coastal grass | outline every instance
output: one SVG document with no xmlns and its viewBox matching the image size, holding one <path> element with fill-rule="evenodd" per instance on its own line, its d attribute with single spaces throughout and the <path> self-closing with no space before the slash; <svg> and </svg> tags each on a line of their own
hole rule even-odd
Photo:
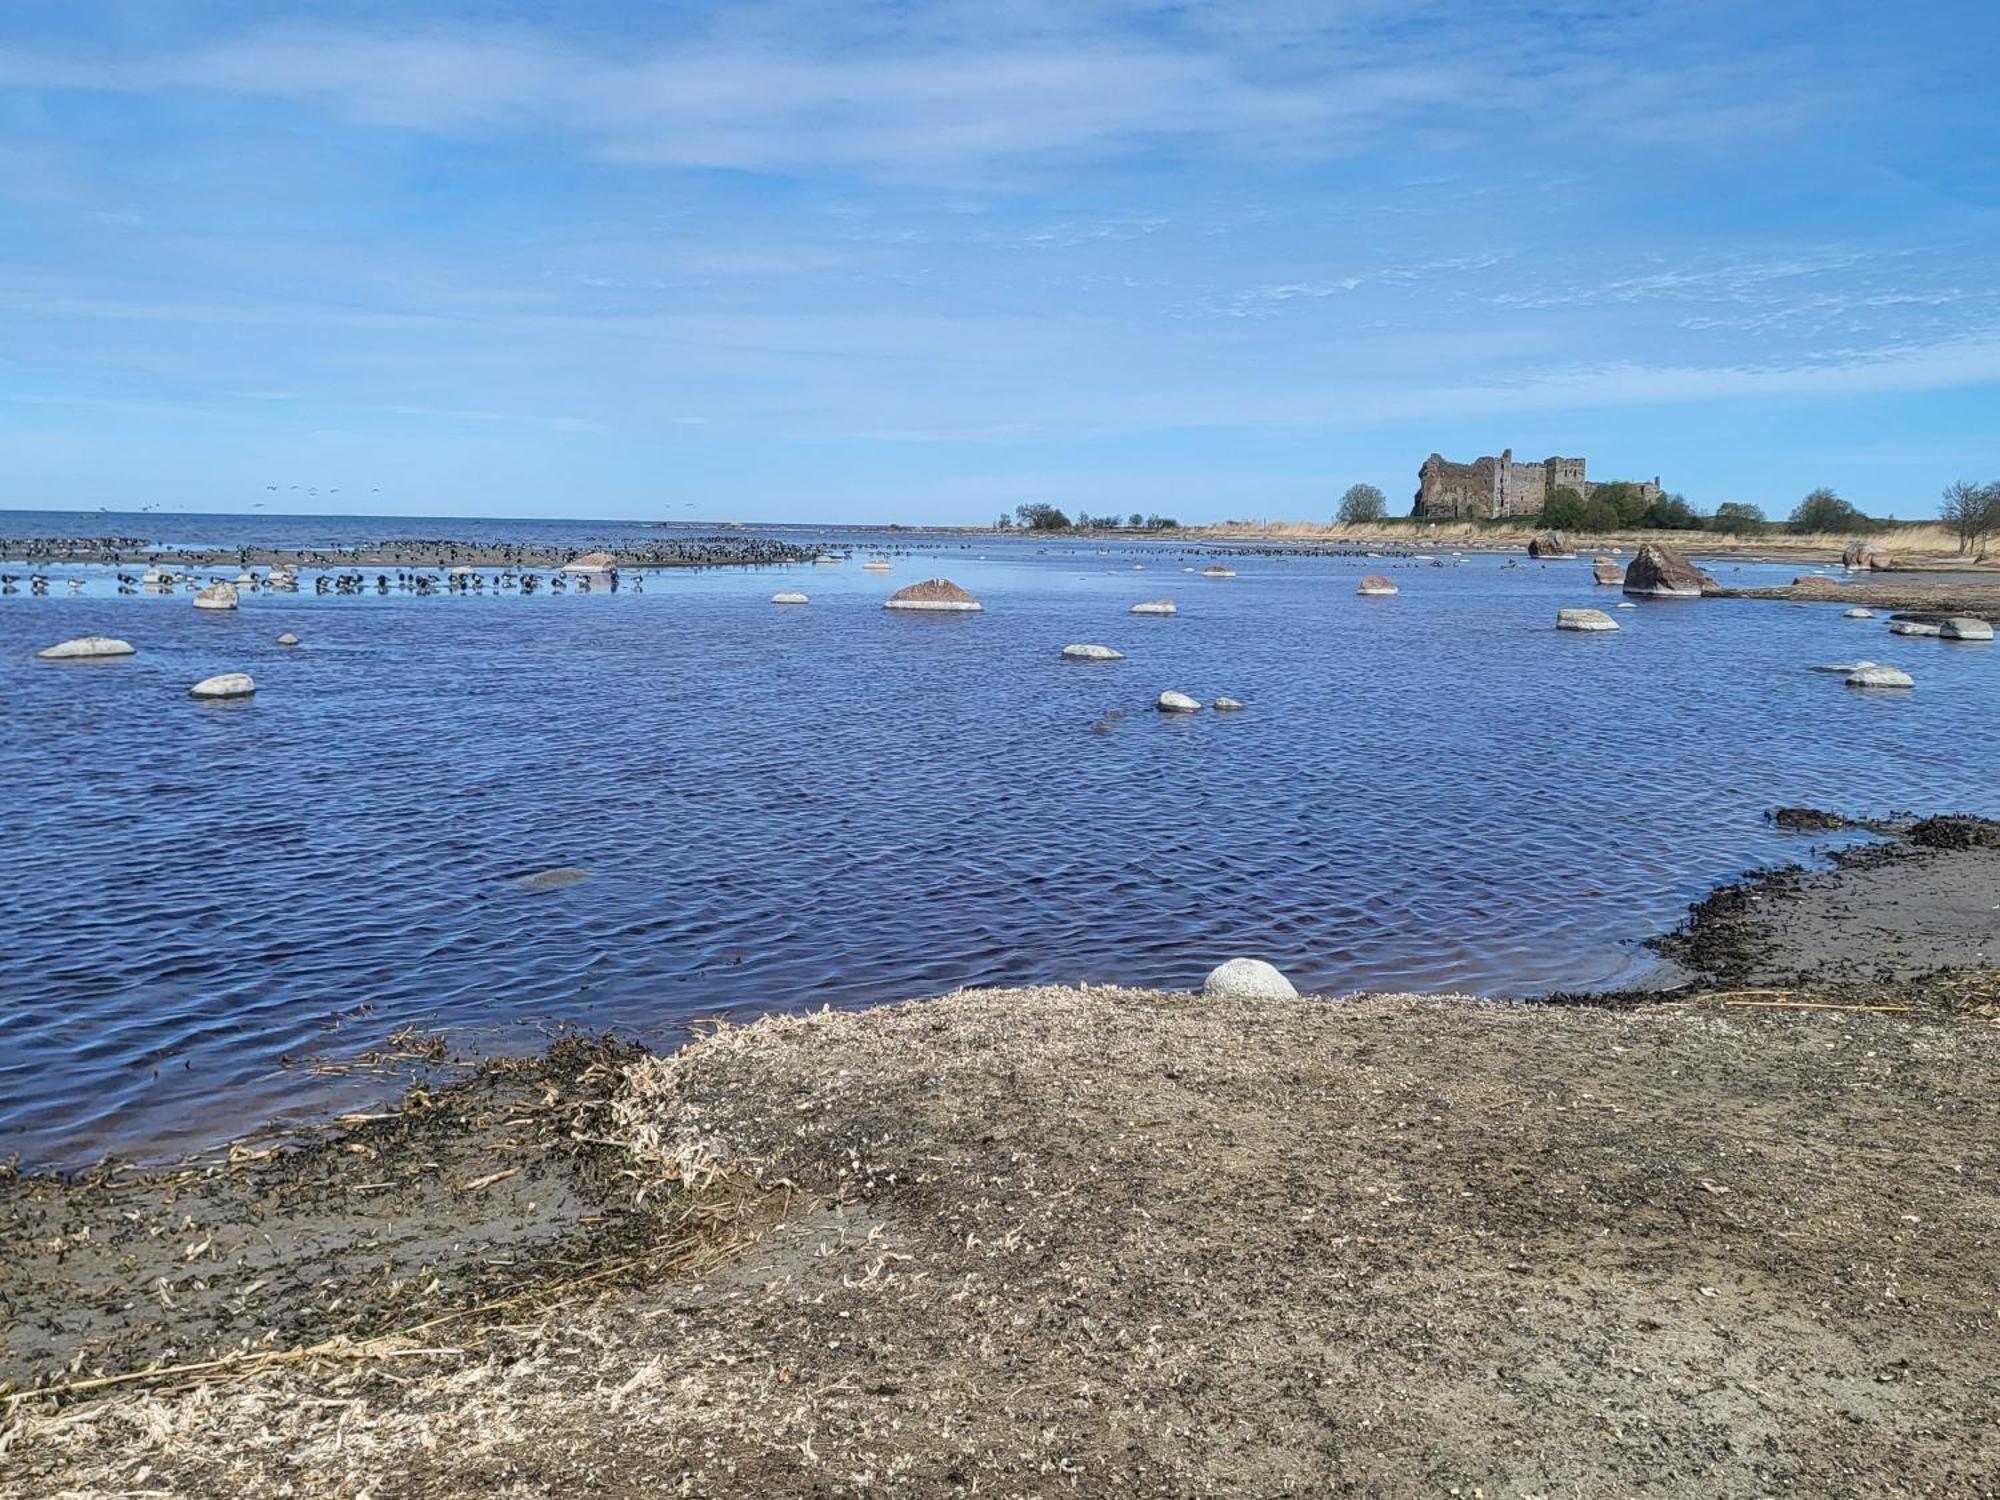
<svg viewBox="0 0 2000 1500">
<path fill-rule="evenodd" d="M 1839 554 L 1854 541 L 1863 540 L 1894 557 L 1943 561 L 1970 557 L 1960 547 L 1956 533 L 1939 523 L 1900 524 L 1860 537 L 1837 533 L 1794 533 L 1777 526 L 1763 533 L 1743 534 L 1696 530 L 1650 530 L 1630 528 L 1604 534 L 1572 533 L 1580 549 L 1618 547 L 1629 551 L 1648 542 L 1661 543 L 1685 552 L 1723 547 L 1776 554 Z M 1431 522 L 1408 517 L 1367 524 L 1266 519 L 1237 521 L 1184 530 L 1178 535 L 1209 538 L 1401 544 L 1418 543 L 1430 548 L 1454 544 L 1523 545 L 1536 528 L 1533 516 L 1505 520 Z"/>
</svg>

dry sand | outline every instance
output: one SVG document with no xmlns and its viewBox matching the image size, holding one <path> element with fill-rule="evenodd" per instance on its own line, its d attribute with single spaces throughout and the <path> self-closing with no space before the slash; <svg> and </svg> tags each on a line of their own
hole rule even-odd
<svg viewBox="0 0 2000 1500">
<path fill-rule="evenodd" d="M 1562 1495 L 1991 1494 L 2000 1471 L 2000 1136 L 1992 1127 L 2000 1032 L 1985 1024 L 1866 1013 L 1679 1005 L 1613 1011 L 1403 996 L 1228 1005 L 1170 993 L 1048 989 L 970 994 L 862 1013 L 771 1019 L 629 1068 L 603 1122 L 631 1183 L 681 1205 L 659 1224 L 668 1239 L 750 1242 L 734 1259 L 585 1302 L 420 1335 L 245 1375 L 19 1403 L 0 1460 L 10 1494 L 567 1495 Z"/>
</svg>

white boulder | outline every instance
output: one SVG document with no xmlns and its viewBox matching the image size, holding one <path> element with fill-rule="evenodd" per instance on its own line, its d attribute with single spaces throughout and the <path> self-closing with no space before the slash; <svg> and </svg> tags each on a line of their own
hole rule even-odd
<svg viewBox="0 0 2000 1500">
<path fill-rule="evenodd" d="M 1560 608 L 1558 612 L 1556 628 L 1560 630 L 1583 631 L 1618 631 L 1621 627 L 1604 611 L 1593 608 Z"/>
<path fill-rule="evenodd" d="M 1963 641 L 1992 641 L 1995 637 L 1994 627 L 1984 619 L 1973 617 L 1951 617 L 1942 622 L 1939 633 L 1943 639 Z"/>
<path fill-rule="evenodd" d="M 1169 616 L 1177 614 L 1177 607 L 1170 598 L 1143 602 L 1131 606 L 1129 613 L 1137 615 L 1146 615 Z"/>
<path fill-rule="evenodd" d="M 787 605 L 803 605 L 809 603 L 809 596 L 802 592 L 793 590 L 776 592 L 769 601 L 774 604 Z"/>
<path fill-rule="evenodd" d="M 202 680 L 189 689 L 191 696 L 204 699 L 226 699 L 252 696 L 256 690 L 254 680 L 249 674 L 237 672 L 221 674 Z"/>
<path fill-rule="evenodd" d="M 1234 958 L 1213 969 L 1204 980 L 1202 995 L 1209 999 L 1264 1000 L 1292 999 L 1297 997 L 1296 989 L 1279 970 L 1265 961 L 1249 958 Z"/>
<path fill-rule="evenodd" d="M 239 606 L 239 592 L 235 585 L 227 583 L 218 583 L 199 589 L 192 598 L 195 609 L 218 611 L 236 610 Z"/>
<path fill-rule="evenodd" d="M 1087 661 L 1108 661 L 1125 659 L 1125 653 L 1104 645 L 1083 643 L 1066 645 L 1061 648 L 1061 655 L 1064 659 Z"/>
<path fill-rule="evenodd" d="M 294 647 L 300 644 L 299 637 L 290 632 L 286 632 L 277 637 L 276 644 L 283 647 Z"/>
<path fill-rule="evenodd" d="M 1161 693 L 1157 700 L 1157 707 L 1162 713 L 1191 713 L 1200 712 L 1202 705 L 1198 700 L 1186 694 L 1170 690 Z"/>
<path fill-rule="evenodd" d="M 1246 706 L 1243 702 L 1230 697 L 1225 696 L 1215 699 L 1211 707 L 1218 712 L 1236 712 L 1245 710 Z"/>
<path fill-rule="evenodd" d="M 1874 611 L 1864 607 L 1850 608 L 1844 612 L 1844 617 L 1851 619 L 1869 619 L 1874 617 Z"/>
<path fill-rule="evenodd" d="M 1905 671 L 1889 666 L 1872 665 L 1860 668 L 1846 677 L 1846 686 L 1860 688 L 1887 688 L 1906 689 L 1914 687 L 1914 681 Z"/>
<path fill-rule="evenodd" d="M 88 636 L 65 641 L 37 652 L 39 658 L 48 660 L 110 658 L 136 654 L 135 648 L 127 642 L 119 639 L 100 636 Z"/>
</svg>

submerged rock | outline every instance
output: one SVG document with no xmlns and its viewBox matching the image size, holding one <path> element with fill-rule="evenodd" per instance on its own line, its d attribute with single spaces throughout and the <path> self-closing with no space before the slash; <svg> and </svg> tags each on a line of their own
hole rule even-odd
<svg viewBox="0 0 2000 1500">
<path fill-rule="evenodd" d="M 1851 675 L 1856 672 L 1874 667 L 1878 664 L 1868 660 L 1860 660 L 1852 663 L 1815 665 L 1810 669 L 1814 672 L 1847 675 Z"/>
<path fill-rule="evenodd" d="M 1605 586 L 1616 586 L 1623 582 L 1625 575 L 1625 569 L 1613 559 L 1608 557 L 1600 557 L 1593 560 L 1592 567 L 1594 584 Z"/>
<path fill-rule="evenodd" d="M 86 636 L 65 641 L 37 652 L 38 658 L 50 660 L 104 658 L 120 657 L 136 654 L 136 648 L 127 642 L 119 639 L 100 636 Z"/>
<path fill-rule="evenodd" d="M 1218 966 L 1207 975 L 1201 993 L 1207 999 L 1272 1000 L 1296 998 L 1298 992 L 1279 970 L 1267 962 L 1251 958 L 1234 958 Z"/>
<path fill-rule="evenodd" d="M 1180 692 L 1171 690 L 1160 693 L 1156 705 L 1159 711 L 1169 713 L 1192 713 L 1199 712 L 1203 706 L 1197 699 Z"/>
<path fill-rule="evenodd" d="M 1173 600 L 1168 599 L 1141 602 L 1130 607 L 1130 613 L 1138 615 L 1150 615 L 1169 616 L 1177 614 L 1177 608 Z"/>
<path fill-rule="evenodd" d="M 1527 549 L 1529 557 L 1544 560 L 1563 560 L 1573 558 L 1576 554 L 1567 540 L 1560 532 L 1550 530 L 1537 533 L 1530 541 Z"/>
<path fill-rule="evenodd" d="M 1383 575 L 1371 574 L 1362 577 L 1357 588 L 1357 594 L 1364 596 L 1393 596 L 1400 592 L 1396 584 Z"/>
<path fill-rule="evenodd" d="M 1625 573 L 1622 586 L 1625 593 L 1638 596 L 1677 598 L 1697 598 L 1701 596 L 1705 582 L 1710 582 L 1703 573 L 1670 548 L 1658 543 L 1647 543 L 1640 548 Z"/>
<path fill-rule="evenodd" d="M 591 872 L 581 867 L 557 867 L 545 870 L 521 874 L 509 877 L 510 883 L 522 890 L 534 892 L 558 889 L 581 883 L 591 878 Z"/>
<path fill-rule="evenodd" d="M 239 593 L 236 586 L 228 583 L 217 583 L 201 589 L 193 597 L 193 604 L 196 609 L 222 611 L 239 609 Z"/>
<path fill-rule="evenodd" d="M 222 699 L 252 696 L 256 690 L 254 680 L 249 674 L 237 672 L 216 675 L 198 682 L 190 690 L 190 696 L 205 699 Z"/>
<path fill-rule="evenodd" d="M 1097 644 L 1080 643 L 1066 645 L 1061 648 L 1061 655 L 1064 659 L 1087 661 L 1108 661 L 1125 659 L 1125 654 L 1113 648 Z"/>
<path fill-rule="evenodd" d="M 1983 619 L 1972 617 L 1950 617 L 1941 623 L 1939 633 L 1942 639 L 1964 641 L 1992 641 L 1995 637 L 1994 627 Z"/>
<path fill-rule="evenodd" d="M 1908 673 L 1890 666 L 1870 665 L 1860 668 L 1846 677 L 1845 684 L 1850 687 L 1863 688 L 1888 688 L 1905 689 L 1914 687 L 1914 681 Z"/>
<path fill-rule="evenodd" d="M 1617 631 L 1622 627 L 1603 611 L 1593 608 L 1560 608 L 1558 612 L 1556 628 L 1560 630 L 1583 631 Z"/>
<path fill-rule="evenodd" d="M 935 578 L 901 588 L 885 602 L 884 608 L 898 610 L 954 612 L 979 612 L 984 606 L 960 586 L 941 578 Z"/>
</svg>

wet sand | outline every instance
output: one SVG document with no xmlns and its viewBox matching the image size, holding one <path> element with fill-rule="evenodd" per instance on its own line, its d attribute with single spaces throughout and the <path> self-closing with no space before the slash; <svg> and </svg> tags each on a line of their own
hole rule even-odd
<svg viewBox="0 0 2000 1500">
<path fill-rule="evenodd" d="M 1664 946 L 1701 979 L 1668 999 L 1608 1007 L 1389 996 L 1248 1003 L 1112 988 L 989 992 L 723 1029 L 668 1057 L 583 1048 L 473 1078 L 274 1152 L 264 1144 L 196 1172 L 0 1182 L 6 1370 L 19 1382 L 62 1383 L 220 1357 L 226 1364 L 12 1401 L 3 1493 L 577 1494 L 1572 1494 L 1990 1494 L 2000 1446 L 1987 1415 L 2000 1397 L 2000 1133 L 1993 1130 L 2000 1030 L 1977 993 L 2000 899 L 2000 834 L 1978 820 L 1927 820 L 1820 873 L 1771 874 L 1715 893 Z"/>
</svg>

